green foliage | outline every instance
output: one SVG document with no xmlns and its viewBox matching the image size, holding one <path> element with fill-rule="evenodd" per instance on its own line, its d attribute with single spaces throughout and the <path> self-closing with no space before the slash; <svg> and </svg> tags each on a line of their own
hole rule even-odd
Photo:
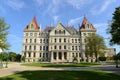
<svg viewBox="0 0 120 80">
<path fill-rule="evenodd" d="M 65 71 L 55 70 L 56 71 L 51 70 L 53 71 L 49 70 L 44 71 L 46 70 L 38 70 L 36 71 L 24 71 L 19 73 L 4 77 L 0 77 L 0 80 L 120 80 L 120 76 L 118 75 L 117 75 L 110 73 L 104 72 L 99 70 L 95 70 L 79 71 Z"/>
<path fill-rule="evenodd" d="M 2 20 L 0 17 L 0 48 L 3 49 L 7 49 L 8 50 L 10 46 L 7 41 L 7 39 L 8 31 L 6 31 L 10 28 L 9 27 L 5 22 L 3 18 Z"/>
<path fill-rule="evenodd" d="M 5 52 L 1 52 L 0 55 L 0 60 L 5 61 L 7 60 L 7 53 Z"/>
<path fill-rule="evenodd" d="M 9 56 L 10 61 L 15 61 L 16 59 L 17 54 L 15 52 L 11 52 L 10 51 Z"/>
<path fill-rule="evenodd" d="M 109 29 L 108 27 L 108 33 L 110 33 L 112 38 L 111 37 L 110 43 L 111 45 L 116 44 L 120 45 L 120 7 L 118 7 L 115 9 L 115 13 L 114 11 L 112 19 Z"/>
<path fill-rule="evenodd" d="M 99 57 L 99 60 L 102 61 L 106 61 L 106 57 Z"/>
<path fill-rule="evenodd" d="M 103 52 L 105 48 L 106 49 L 105 43 L 103 37 L 102 37 L 99 35 L 94 33 L 86 37 L 86 42 L 87 40 L 86 47 L 86 51 L 85 52 L 87 56 L 89 55 L 90 56 L 95 55 L 96 59 L 97 62 L 98 55 L 103 55 L 103 54 L 102 50 Z"/>
<path fill-rule="evenodd" d="M 25 62 L 25 56 L 22 56 L 21 60 Z"/>
<path fill-rule="evenodd" d="M 21 55 L 20 54 L 16 54 L 16 61 L 20 62 L 21 60 Z"/>
</svg>

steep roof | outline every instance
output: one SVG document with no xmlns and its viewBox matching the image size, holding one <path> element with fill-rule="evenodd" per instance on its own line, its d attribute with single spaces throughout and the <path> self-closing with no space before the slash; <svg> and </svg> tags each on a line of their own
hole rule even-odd
<svg viewBox="0 0 120 80">
<path fill-rule="evenodd" d="M 36 30 L 39 30 L 39 28 L 38 24 L 36 20 L 36 17 L 34 17 L 32 21 L 35 25 L 36 26 L 34 26 Z"/>
<path fill-rule="evenodd" d="M 80 28 L 81 29 L 85 29 L 85 25 L 88 23 L 91 24 L 91 29 L 95 29 L 93 25 L 90 23 L 86 17 L 85 15 L 84 18 L 84 19 Z"/>
<path fill-rule="evenodd" d="M 35 30 L 39 30 L 39 27 L 37 22 L 36 17 L 34 17 L 31 22 L 32 23 L 34 24 L 34 28 Z M 29 28 L 29 24 L 28 24 L 25 29 L 26 30 L 30 29 Z"/>
</svg>

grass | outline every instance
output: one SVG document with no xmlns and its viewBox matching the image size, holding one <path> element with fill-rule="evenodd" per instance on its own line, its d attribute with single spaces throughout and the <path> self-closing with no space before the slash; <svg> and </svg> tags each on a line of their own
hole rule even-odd
<svg viewBox="0 0 120 80">
<path fill-rule="evenodd" d="M 27 66 L 31 66 L 44 67 L 83 67 L 92 66 L 101 65 L 98 63 L 86 63 L 72 64 L 60 64 L 46 63 L 25 63 L 21 65 Z"/>
<path fill-rule="evenodd" d="M 38 70 L 40 71 L 26 71 L 14 74 L 9 76 L 1 77 L 0 76 L 0 80 L 120 80 L 120 76 L 115 74 L 109 73 L 107 73 L 102 71 L 96 70 L 98 71 L 93 70 L 87 71 L 42 71 Z"/>
</svg>

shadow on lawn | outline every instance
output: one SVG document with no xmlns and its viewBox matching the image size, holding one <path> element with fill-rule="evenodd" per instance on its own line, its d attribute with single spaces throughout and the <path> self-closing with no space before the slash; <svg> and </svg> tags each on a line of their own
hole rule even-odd
<svg viewBox="0 0 120 80">
<path fill-rule="evenodd" d="M 110 73 L 107 73 L 99 71 L 25 71 L 23 72 L 17 73 L 13 75 L 5 77 L 0 78 L 0 80 L 120 80 L 120 76 Z"/>
</svg>

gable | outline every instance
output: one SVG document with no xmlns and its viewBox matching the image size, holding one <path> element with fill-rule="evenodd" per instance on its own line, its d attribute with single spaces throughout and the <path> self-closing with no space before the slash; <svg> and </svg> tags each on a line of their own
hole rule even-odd
<svg viewBox="0 0 120 80">
<path fill-rule="evenodd" d="M 58 35 L 56 36 L 60 35 L 58 36 L 66 35 L 70 35 L 70 33 L 60 22 L 50 33 L 50 35 Z"/>
</svg>

